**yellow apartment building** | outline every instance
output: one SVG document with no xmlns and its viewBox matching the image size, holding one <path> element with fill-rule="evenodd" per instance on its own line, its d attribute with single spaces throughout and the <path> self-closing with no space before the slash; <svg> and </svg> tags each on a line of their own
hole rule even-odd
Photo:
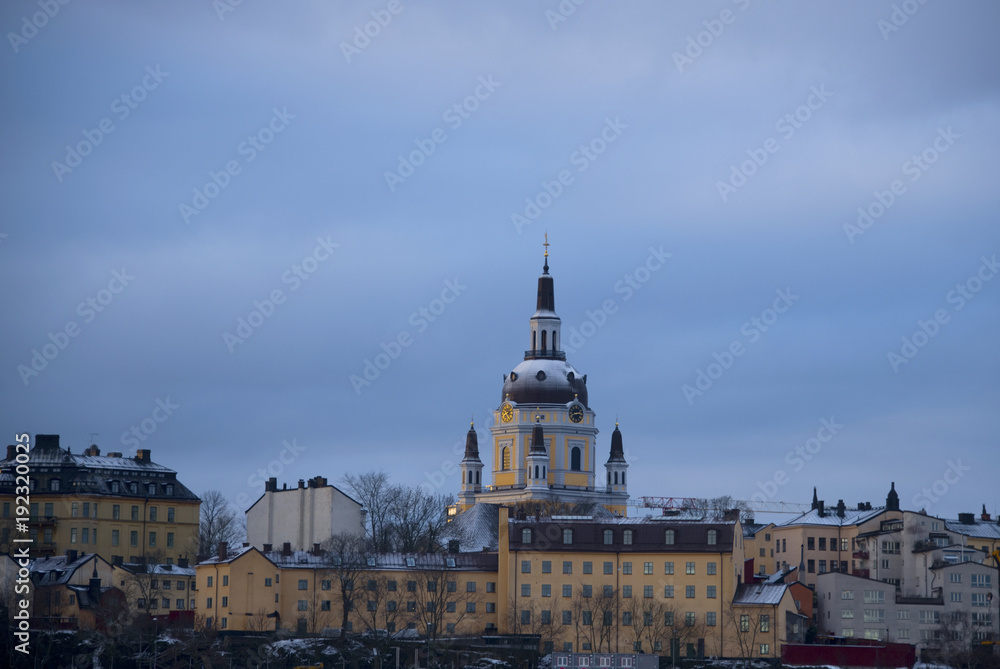
<svg viewBox="0 0 1000 669">
<path fill-rule="evenodd" d="M 33 540 L 31 554 L 38 557 L 55 556 L 72 549 L 80 553 L 95 553 L 112 564 L 146 561 L 175 564 L 180 557 L 193 557 L 197 551 L 200 499 L 178 480 L 176 471 L 152 462 L 150 450 L 139 450 L 133 458 L 114 451 L 103 456 L 95 444 L 78 455 L 59 447 L 59 435 L 36 435 L 35 445 L 30 454 L 30 506 L 29 533 Z M 12 487 L 2 504 L 2 518 L 14 518 Z M 8 447 L 7 457 L 0 465 L 4 473 L 14 465 L 12 447 Z M 0 491 L 13 485 L 13 478 L 4 477 L 0 482 Z M 5 522 L 0 530 L 7 534 L 11 527 Z M 0 543 L 6 544 L 10 537 L 0 537 Z"/>
</svg>

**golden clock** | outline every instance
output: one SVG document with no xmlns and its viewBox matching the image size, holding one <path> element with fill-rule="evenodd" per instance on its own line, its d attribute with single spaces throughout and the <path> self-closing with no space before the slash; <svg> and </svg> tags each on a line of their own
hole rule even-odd
<svg viewBox="0 0 1000 669">
<path fill-rule="evenodd" d="M 584 414 L 583 408 L 578 404 L 574 404 L 569 410 L 569 417 L 571 421 L 575 423 L 579 423 L 583 420 Z"/>
<path fill-rule="evenodd" d="M 512 406 L 508 403 L 504 403 L 501 408 L 501 420 L 504 422 L 511 422 L 513 418 L 513 410 Z"/>
</svg>

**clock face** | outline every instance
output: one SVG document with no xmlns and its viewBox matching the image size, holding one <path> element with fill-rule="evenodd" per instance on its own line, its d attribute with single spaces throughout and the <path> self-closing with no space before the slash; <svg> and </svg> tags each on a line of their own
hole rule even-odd
<svg viewBox="0 0 1000 669">
<path fill-rule="evenodd" d="M 583 408 L 578 404 L 572 406 L 569 411 L 569 415 L 571 422 L 578 423 L 582 421 L 584 414 Z"/>
<path fill-rule="evenodd" d="M 501 418 L 503 422 L 511 422 L 513 418 L 513 411 L 512 406 L 508 403 L 504 403 L 501 408 Z"/>
</svg>

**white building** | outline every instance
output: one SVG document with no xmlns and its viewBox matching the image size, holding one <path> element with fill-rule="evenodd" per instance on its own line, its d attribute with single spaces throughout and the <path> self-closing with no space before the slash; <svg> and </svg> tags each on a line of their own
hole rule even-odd
<svg viewBox="0 0 1000 669">
<path fill-rule="evenodd" d="M 265 545 L 282 545 L 289 542 L 293 550 L 310 550 L 317 544 L 321 544 L 336 534 L 351 533 L 363 534 L 365 526 L 365 511 L 361 504 L 334 486 L 328 484 L 327 479 L 318 476 L 307 481 L 299 480 L 296 488 L 278 488 L 276 478 L 271 478 L 267 481 L 264 494 L 246 511 L 248 543 L 263 551 Z"/>
</svg>

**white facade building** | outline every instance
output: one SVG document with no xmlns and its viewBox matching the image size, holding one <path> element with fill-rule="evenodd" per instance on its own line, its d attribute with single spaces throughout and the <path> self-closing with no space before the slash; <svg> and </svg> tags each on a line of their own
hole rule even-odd
<svg viewBox="0 0 1000 669">
<path fill-rule="evenodd" d="M 276 479 L 271 477 L 266 484 L 265 492 L 246 512 L 248 543 L 261 550 L 267 550 L 263 546 L 290 543 L 292 550 L 310 550 L 317 544 L 322 544 L 335 534 L 352 533 L 363 534 L 365 530 L 365 511 L 361 504 L 334 486 L 328 484 L 325 478 L 317 476 L 307 481 L 299 480 L 297 487 L 278 489 Z"/>
</svg>

